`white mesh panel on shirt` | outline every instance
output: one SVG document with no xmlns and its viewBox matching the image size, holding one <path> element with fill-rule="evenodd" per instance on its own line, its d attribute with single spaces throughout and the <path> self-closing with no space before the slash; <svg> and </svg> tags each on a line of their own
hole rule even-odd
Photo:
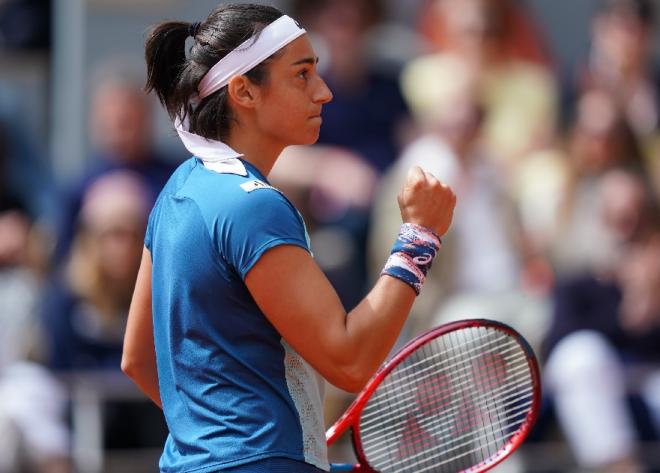
<svg viewBox="0 0 660 473">
<path fill-rule="evenodd" d="M 306 462 L 324 470 L 329 470 L 323 418 L 323 411 L 324 381 L 307 362 L 290 347 L 285 341 L 280 340 L 285 350 L 285 356 L 284 361 L 287 386 L 292 399 L 298 412 L 300 423 L 302 429 L 303 451 Z"/>
</svg>

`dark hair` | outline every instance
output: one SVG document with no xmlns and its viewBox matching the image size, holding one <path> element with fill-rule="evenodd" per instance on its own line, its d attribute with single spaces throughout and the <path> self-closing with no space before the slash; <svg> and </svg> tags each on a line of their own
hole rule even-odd
<svg viewBox="0 0 660 473">
<path fill-rule="evenodd" d="M 227 90 L 225 86 L 194 105 L 189 100 L 196 95 L 199 82 L 213 65 L 243 42 L 260 33 L 263 28 L 283 15 L 278 9 L 269 6 L 249 4 L 227 4 L 218 7 L 203 21 L 198 24 L 177 21 L 163 22 L 155 26 L 146 41 L 145 52 L 147 67 L 146 92 L 154 91 L 172 119 L 188 117 L 190 131 L 207 138 L 221 140 L 227 137 L 232 114 L 227 102 Z M 245 74 L 254 84 L 261 85 L 268 81 L 267 64 L 272 56 Z M 186 39 L 194 32 L 192 45 L 186 56 Z"/>
</svg>

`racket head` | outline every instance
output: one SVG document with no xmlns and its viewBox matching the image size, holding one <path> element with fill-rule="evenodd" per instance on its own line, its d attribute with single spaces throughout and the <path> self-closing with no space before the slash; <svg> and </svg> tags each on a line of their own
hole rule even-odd
<svg viewBox="0 0 660 473">
<path fill-rule="evenodd" d="M 532 349 L 520 334 L 506 324 L 484 319 L 468 319 L 440 326 L 410 341 L 389 361 L 381 367 L 347 411 L 327 433 L 328 445 L 351 426 L 353 444 L 362 471 L 397 472 L 480 472 L 488 470 L 508 457 L 525 439 L 537 418 L 541 396 L 539 367 Z"/>
</svg>

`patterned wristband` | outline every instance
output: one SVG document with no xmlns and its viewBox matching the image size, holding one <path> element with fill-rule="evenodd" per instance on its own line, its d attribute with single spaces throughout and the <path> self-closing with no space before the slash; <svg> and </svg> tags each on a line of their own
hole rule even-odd
<svg viewBox="0 0 660 473">
<path fill-rule="evenodd" d="M 417 224 L 403 223 L 400 229 L 398 237 L 393 247 L 390 255 L 381 274 L 386 274 L 399 279 L 408 284 L 419 294 L 427 273 L 437 252 L 441 245 L 441 241 L 437 234 L 430 229 Z"/>
</svg>

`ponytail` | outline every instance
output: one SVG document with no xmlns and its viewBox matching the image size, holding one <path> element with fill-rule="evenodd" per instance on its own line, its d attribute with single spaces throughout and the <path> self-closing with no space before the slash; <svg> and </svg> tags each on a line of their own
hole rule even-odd
<svg viewBox="0 0 660 473">
<path fill-rule="evenodd" d="M 147 39 L 145 49 L 145 55 L 147 66 L 147 80 L 145 88 L 147 92 L 154 91 L 172 119 L 180 113 L 180 107 L 175 97 L 175 93 L 180 73 L 186 62 L 185 42 L 188 36 L 190 24 L 183 22 L 164 22 L 154 28 Z"/>
</svg>

